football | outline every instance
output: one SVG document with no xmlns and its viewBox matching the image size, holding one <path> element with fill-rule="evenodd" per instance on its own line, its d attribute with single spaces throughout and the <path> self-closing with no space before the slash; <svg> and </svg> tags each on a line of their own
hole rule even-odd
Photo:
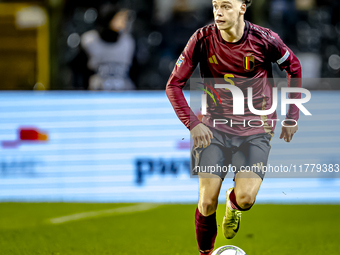
<svg viewBox="0 0 340 255">
<path fill-rule="evenodd" d="M 224 246 L 220 247 L 213 252 L 212 255 L 246 255 L 246 253 L 240 248 L 235 246 L 229 245 Z"/>
</svg>

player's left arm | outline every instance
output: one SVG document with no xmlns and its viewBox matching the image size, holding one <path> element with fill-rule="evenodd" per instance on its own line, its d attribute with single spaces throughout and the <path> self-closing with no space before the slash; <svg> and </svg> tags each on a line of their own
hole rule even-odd
<svg viewBox="0 0 340 255">
<path fill-rule="evenodd" d="M 285 70 L 287 73 L 288 87 L 302 87 L 302 77 L 301 66 L 300 62 L 293 52 L 286 46 L 277 34 L 273 33 L 270 35 L 274 38 L 269 45 L 271 54 L 272 62 L 276 62 L 281 70 Z M 282 130 L 280 135 L 280 139 L 284 138 L 285 142 L 290 142 L 297 131 L 298 127 L 297 122 L 299 118 L 299 108 L 294 104 L 290 104 L 286 117 L 285 126 L 282 127 Z M 295 99 L 301 99 L 301 93 L 290 93 L 288 98 Z"/>
</svg>

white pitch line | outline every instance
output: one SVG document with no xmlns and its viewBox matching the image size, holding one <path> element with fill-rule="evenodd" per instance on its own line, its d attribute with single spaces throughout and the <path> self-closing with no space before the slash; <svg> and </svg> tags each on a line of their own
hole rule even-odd
<svg viewBox="0 0 340 255">
<path fill-rule="evenodd" d="M 74 221 L 86 219 L 93 218 L 115 214 L 133 213 L 138 212 L 150 210 L 158 207 L 161 204 L 137 204 L 139 205 L 135 205 L 129 206 L 116 208 L 107 210 L 93 211 L 69 215 L 56 218 L 49 219 L 49 222 L 53 224 L 60 224 L 71 221 Z"/>
</svg>

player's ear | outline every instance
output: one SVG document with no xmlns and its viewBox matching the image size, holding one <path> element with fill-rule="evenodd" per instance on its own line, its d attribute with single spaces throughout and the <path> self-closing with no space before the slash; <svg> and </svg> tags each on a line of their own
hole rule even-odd
<svg viewBox="0 0 340 255">
<path fill-rule="evenodd" d="M 245 3 L 242 3 L 240 11 L 241 16 L 242 15 L 244 15 L 246 11 L 246 7 L 247 8 Z"/>
</svg>

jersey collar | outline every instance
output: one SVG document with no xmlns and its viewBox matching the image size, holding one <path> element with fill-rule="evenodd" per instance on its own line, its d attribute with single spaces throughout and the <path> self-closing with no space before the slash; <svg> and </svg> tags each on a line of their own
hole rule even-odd
<svg viewBox="0 0 340 255">
<path fill-rule="evenodd" d="M 220 32 L 215 23 L 215 29 L 218 41 L 221 43 L 232 47 L 238 45 L 242 44 L 245 40 L 248 34 L 249 30 L 249 22 L 245 20 L 245 25 L 244 32 L 242 37 L 239 41 L 235 42 L 228 42 L 223 39 Z"/>
</svg>

